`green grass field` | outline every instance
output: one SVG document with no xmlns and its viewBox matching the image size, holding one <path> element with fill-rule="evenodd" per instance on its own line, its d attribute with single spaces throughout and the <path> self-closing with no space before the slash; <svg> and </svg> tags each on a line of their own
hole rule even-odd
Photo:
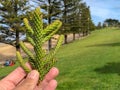
<svg viewBox="0 0 120 90">
<path fill-rule="evenodd" d="M 73 43 L 68 44 L 63 46 L 57 56 L 59 59 L 56 66 L 60 69 L 60 74 L 58 78 L 57 77 L 58 82 L 58 86 L 57 90 L 120 90 L 120 30 L 115 29 L 111 30 L 110 28 L 108 29 L 104 29 L 100 31 L 95 31 L 89 36 L 88 37 L 81 40 L 78 40 Z"/>
<path fill-rule="evenodd" d="M 58 62 L 56 63 L 56 67 L 58 67 L 60 71 L 60 73 L 58 77 L 57 76 L 58 85 L 57 90 L 119 90 L 120 88 L 120 45 L 120 30 L 113 28 L 106 28 L 108 29 L 97 30 L 93 32 L 88 36 L 85 38 L 80 40 L 76 40 L 75 42 L 62 46 L 57 55 L 55 56 L 58 58 Z M 12 69 L 7 67 L 8 68 L 1 68 L 0 71 L 0 77 L 4 76 L 5 75 L 12 70 L 15 67 L 12 67 Z"/>
</svg>

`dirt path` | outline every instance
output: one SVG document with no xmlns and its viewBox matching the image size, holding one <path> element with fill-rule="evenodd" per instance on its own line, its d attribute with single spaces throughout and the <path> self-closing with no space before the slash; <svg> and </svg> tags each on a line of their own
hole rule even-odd
<svg viewBox="0 0 120 90">
<path fill-rule="evenodd" d="M 0 63 L 3 63 L 4 61 L 8 59 L 8 60 L 12 60 L 16 58 L 16 51 L 15 47 L 11 46 L 12 45 L 5 44 L 1 43 L 3 44 L 0 44 Z M 69 36 L 68 34 L 68 42 L 72 41 L 73 37 L 71 33 Z M 33 47 L 28 43 L 25 43 L 28 48 L 29 46 L 29 49 L 33 51 Z M 52 40 L 52 45 L 54 46 L 57 41 L 58 40 Z M 44 43 L 46 44 L 42 47 L 45 49 L 47 49 L 47 43 Z M 80 38 L 79 37 L 79 35 L 76 35 L 76 39 Z M 58 38 L 58 36 L 55 36 L 55 38 Z M 23 55 L 25 55 L 24 52 Z"/>
</svg>

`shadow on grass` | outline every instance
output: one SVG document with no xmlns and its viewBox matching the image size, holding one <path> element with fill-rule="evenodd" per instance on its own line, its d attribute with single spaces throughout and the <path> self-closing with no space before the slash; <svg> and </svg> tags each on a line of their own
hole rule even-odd
<svg viewBox="0 0 120 90">
<path fill-rule="evenodd" d="M 90 45 L 86 47 L 92 47 L 105 46 L 111 46 L 112 47 L 116 46 L 120 46 L 120 42 L 113 42 L 115 43 L 110 43 L 100 44 Z"/>
<path fill-rule="evenodd" d="M 120 62 L 110 62 L 112 63 L 108 63 L 103 67 L 94 69 L 96 70 L 93 71 L 95 71 L 102 74 L 110 74 L 108 73 L 114 74 L 115 73 L 120 75 Z"/>
</svg>

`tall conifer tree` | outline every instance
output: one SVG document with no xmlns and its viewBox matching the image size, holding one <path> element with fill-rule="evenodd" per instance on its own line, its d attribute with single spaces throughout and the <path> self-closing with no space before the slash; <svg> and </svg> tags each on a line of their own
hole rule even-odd
<svg viewBox="0 0 120 90">
<path fill-rule="evenodd" d="M 70 30 L 72 34 L 73 32 L 73 40 L 75 40 L 75 34 L 80 32 L 80 27 L 79 23 L 80 25 L 79 21 L 80 23 L 79 17 L 80 19 L 79 6 L 81 4 L 81 0 L 72 0 L 73 6 L 72 10 L 70 11 L 72 11 L 71 16 L 71 29 Z"/>
<path fill-rule="evenodd" d="M 54 20 L 59 19 L 60 19 L 59 16 L 60 18 L 61 8 L 61 1 L 59 0 L 37 0 L 37 1 L 39 4 L 42 10 L 43 8 L 44 12 L 44 18 L 47 22 L 48 25 L 52 23 Z M 48 41 L 48 50 L 50 50 L 52 48 L 51 39 Z"/>
<path fill-rule="evenodd" d="M 71 25 L 71 21 L 73 13 L 72 15 L 71 10 L 73 9 L 73 5 L 72 0 L 71 1 L 65 0 L 61 0 L 62 2 L 62 8 L 63 6 L 62 11 L 62 16 L 61 21 L 62 19 L 63 24 L 62 28 L 61 33 L 64 34 L 64 40 L 65 38 L 64 43 L 67 43 L 67 34 L 70 33 Z"/>
<path fill-rule="evenodd" d="M 25 14 L 29 7 L 27 6 L 28 0 L 0 0 L 0 5 L 1 3 L 0 8 L 0 18 L 1 16 L 0 20 L 0 24 L 2 28 L 2 29 L 6 30 L 6 27 L 10 30 L 14 31 L 16 36 L 16 43 L 15 47 L 16 45 L 16 50 L 20 50 L 19 41 L 20 30 L 21 32 L 23 28 L 21 27 L 22 25 L 22 21 L 23 23 L 22 19 L 26 16 Z"/>
</svg>

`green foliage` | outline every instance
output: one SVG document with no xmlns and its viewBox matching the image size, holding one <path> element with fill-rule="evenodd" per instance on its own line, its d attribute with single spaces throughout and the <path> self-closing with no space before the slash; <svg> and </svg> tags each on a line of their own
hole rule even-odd
<svg viewBox="0 0 120 90">
<path fill-rule="evenodd" d="M 118 27 L 120 22 L 118 21 L 120 20 L 114 19 L 108 18 L 110 19 L 106 19 L 104 22 L 107 26 L 112 27 Z"/>
<path fill-rule="evenodd" d="M 70 33 L 70 28 L 71 28 L 70 24 L 71 26 L 70 22 L 70 18 L 72 18 L 71 15 L 72 17 L 73 7 L 74 9 L 72 2 L 74 1 L 62 0 L 61 0 L 63 4 L 62 3 L 63 10 L 62 11 L 62 15 L 61 19 L 63 23 L 61 31 L 58 32 L 64 34 L 65 34 L 65 35 L 69 33 Z"/>
<path fill-rule="evenodd" d="M 83 35 L 85 35 L 89 34 L 89 32 L 94 30 L 95 28 L 95 26 L 93 22 L 92 21 L 90 11 L 89 9 L 91 8 L 85 4 L 87 3 L 81 3 L 79 7 L 79 8 L 81 15 L 80 20 L 81 30 L 83 33 Z"/>
<path fill-rule="evenodd" d="M 102 27 L 102 26 L 101 22 L 98 22 L 98 24 L 96 28 L 99 29 L 103 28 Z"/>
<path fill-rule="evenodd" d="M 0 13 L 1 11 L 0 16 L 1 16 L 0 23 L 2 28 L 3 26 L 3 30 L 6 26 L 9 27 L 8 30 L 10 27 L 10 30 L 15 31 L 22 31 L 23 29 L 21 26 L 22 21 L 23 19 L 26 15 L 25 14 L 26 12 L 29 8 L 29 6 L 27 6 L 28 0 L 21 0 L 23 1 L 19 0 L 0 0 L 0 5 L 1 3 L 0 8 Z"/>
<path fill-rule="evenodd" d="M 61 45 L 62 43 L 63 37 L 62 35 L 60 36 L 56 46 L 54 49 L 48 52 L 42 49 L 43 44 L 47 41 L 58 31 L 62 24 L 59 20 L 57 20 L 55 21 L 44 29 L 43 30 L 42 14 L 40 11 L 40 8 L 36 8 L 34 12 L 33 10 L 32 16 L 32 20 L 31 18 L 32 24 L 31 26 L 30 23 L 27 18 L 24 18 L 24 23 L 27 30 L 26 29 L 27 37 L 28 41 L 33 45 L 35 53 L 35 55 L 30 52 L 30 51 L 21 40 L 20 45 L 23 51 L 28 55 L 30 64 L 32 65 L 32 68 L 38 70 L 40 74 L 40 80 L 43 80 L 44 76 L 54 64 L 56 60 L 55 59 L 54 57 L 57 51 Z M 24 69 L 27 73 L 28 72 L 30 71 L 25 65 L 21 56 L 19 52 L 17 52 L 17 59 L 19 60 L 20 64 Z"/>
<path fill-rule="evenodd" d="M 30 6 L 31 5 L 27 6 L 29 1 L 30 0 L 0 0 L 0 18 L 1 16 L 0 23 L 0 28 L 1 26 L 3 31 L 4 29 L 5 34 L 7 34 L 5 38 L 4 36 L 2 42 L 5 43 L 10 44 L 14 46 L 14 44 L 17 44 L 15 45 L 17 50 L 19 50 L 19 43 L 18 45 L 19 41 L 19 33 L 25 29 L 22 25 L 24 24 L 22 24 L 23 18 L 27 17 L 26 16 L 25 13 L 27 12 Z M 7 37 L 11 37 L 12 35 L 16 36 L 16 39 L 9 41 L 9 42 L 4 39 Z M 16 43 L 13 43 L 14 42 L 16 41 Z"/>
<path fill-rule="evenodd" d="M 80 19 L 79 7 L 81 0 L 73 0 L 71 1 L 72 5 L 71 11 L 67 12 L 72 14 L 71 15 L 69 22 L 70 24 L 70 32 L 73 33 L 79 33 L 80 31 L 80 24 L 79 26 L 80 22 L 79 24 L 80 20 L 79 17 Z"/>
</svg>

